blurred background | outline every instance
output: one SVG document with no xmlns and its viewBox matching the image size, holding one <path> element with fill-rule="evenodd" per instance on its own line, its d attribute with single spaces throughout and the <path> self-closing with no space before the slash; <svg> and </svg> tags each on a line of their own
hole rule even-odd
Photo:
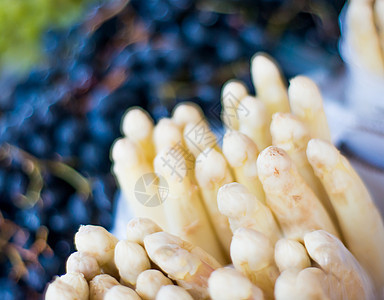
<svg viewBox="0 0 384 300">
<path fill-rule="evenodd" d="M 218 116 L 209 108 L 220 103 L 220 90 L 225 81 L 235 77 L 246 82 L 252 91 L 249 64 L 251 56 L 258 51 L 265 51 L 277 59 L 287 79 L 299 74 L 310 74 L 324 89 L 326 94 L 342 103 L 345 67 L 339 53 L 339 15 L 344 5 L 342 0 L 213 0 L 203 1 L 181 0 L 55 0 L 1 0 L 0 5 L 0 299 L 40 299 L 47 283 L 54 275 L 64 273 L 66 257 L 73 251 L 73 237 L 80 224 L 96 224 L 112 229 L 118 193 L 114 179 L 110 172 L 109 148 L 120 133 L 120 119 L 127 108 L 138 105 L 148 110 L 155 120 L 169 115 L 175 105 L 182 101 L 193 101 L 202 106 L 211 122 L 218 122 Z M 341 141 L 337 144 L 343 151 L 382 175 L 382 169 L 367 159 L 363 160 Z"/>
</svg>

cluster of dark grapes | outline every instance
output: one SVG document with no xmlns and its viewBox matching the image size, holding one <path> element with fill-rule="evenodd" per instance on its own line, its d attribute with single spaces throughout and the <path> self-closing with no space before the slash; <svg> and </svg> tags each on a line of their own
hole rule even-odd
<svg viewBox="0 0 384 300">
<path fill-rule="evenodd" d="M 173 107 L 180 101 L 194 101 L 201 105 L 210 119 L 218 119 L 216 106 L 219 101 L 221 84 L 233 77 L 240 78 L 250 85 L 249 60 L 254 53 L 261 50 L 273 53 L 280 42 L 291 36 L 305 44 L 332 54 L 336 52 L 337 32 L 332 31 L 337 24 L 323 24 L 326 16 L 322 19 L 307 7 L 292 15 L 283 31 L 276 12 L 292 9 L 281 1 L 221 1 L 196 2 L 189 0 L 153 0 L 149 1 L 131 0 L 130 4 L 103 6 L 92 12 L 87 20 L 67 30 L 47 32 L 43 40 L 48 64 L 33 71 L 21 81 L 8 80 L 1 83 L 0 114 L 0 299 L 38 299 L 53 276 L 65 272 L 65 259 L 73 250 L 73 236 L 80 224 L 98 224 L 110 229 L 113 224 L 113 214 L 116 186 L 110 171 L 109 149 L 114 140 L 120 135 L 120 120 L 125 110 L 137 104 L 148 110 L 155 120 L 169 115 Z M 331 1 L 318 1 L 331 6 L 335 15 L 342 5 Z M 285 72 L 296 72 L 291 61 Z M 328 30 L 323 32 L 320 24 Z"/>
</svg>

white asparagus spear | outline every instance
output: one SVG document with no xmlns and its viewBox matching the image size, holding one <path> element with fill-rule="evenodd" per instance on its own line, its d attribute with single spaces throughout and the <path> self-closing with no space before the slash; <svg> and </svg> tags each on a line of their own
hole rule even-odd
<svg viewBox="0 0 384 300">
<path fill-rule="evenodd" d="M 241 110 L 238 110 L 239 104 L 243 98 L 248 95 L 248 91 L 244 83 L 240 81 L 236 80 L 230 80 L 225 83 L 222 89 L 221 100 L 222 107 L 221 118 L 227 129 L 231 129 L 238 130 L 239 126 L 239 117 L 238 113 Z M 241 113 L 245 113 L 242 110 Z"/>
<path fill-rule="evenodd" d="M 172 119 L 174 123 L 182 129 L 189 123 L 196 124 L 204 120 L 205 119 L 204 114 L 200 107 L 196 104 L 192 102 L 182 102 L 177 105 L 174 109 L 172 113 Z"/>
<path fill-rule="evenodd" d="M 272 116 L 271 129 L 270 127 L 273 141 L 273 145 L 282 149 L 287 152 L 300 174 L 319 199 L 329 214 L 334 224 L 337 224 L 337 218 L 334 209 L 322 184 L 315 174 L 314 171 L 307 158 L 306 151 L 307 145 L 310 139 L 310 134 L 307 126 L 294 115 L 287 113 L 277 113 Z"/>
<path fill-rule="evenodd" d="M 163 228 L 166 228 L 166 222 L 162 205 L 160 205 L 163 199 L 159 193 L 157 183 L 158 179 L 153 170 L 152 164 L 147 161 L 143 153 L 138 146 L 127 138 L 123 138 L 116 141 L 112 147 L 111 153 L 114 164 L 113 171 L 122 190 L 127 201 L 132 209 L 135 216 L 142 217 L 147 217 L 152 219 Z"/>
<path fill-rule="evenodd" d="M 381 51 L 379 38 L 376 30 L 376 26 L 374 22 L 374 16 L 372 4 L 366 1 L 350 1 L 347 11 L 346 20 L 348 28 L 347 37 L 347 41 L 352 48 L 353 52 L 356 53 L 358 61 L 357 63 L 371 71 L 379 75 L 384 75 L 384 62 L 383 55 Z"/>
<path fill-rule="evenodd" d="M 310 78 L 303 76 L 297 76 L 290 80 L 290 84 L 288 89 L 289 101 L 292 113 L 298 117 L 309 129 L 309 133 L 312 138 L 320 138 L 331 141 L 331 136 L 323 106 L 323 101 L 320 90 L 314 82 Z"/>
<path fill-rule="evenodd" d="M 113 277 L 109 275 L 105 274 L 101 274 L 94 277 L 90 282 L 90 300 L 104 300 L 105 295 L 112 287 L 120 285 L 118 281 Z"/>
<path fill-rule="evenodd" d="M 233 171 L 237 182 L 244 185 L 248 190 L 256 196 L 259 201 L 265 203 L 265 194 L 261 183 L 258 177 L 256 161 L 259 153 L 257 146 L 248 136 L 238 131 L 227 131 L 223 140 L 223 148 L 222 150 L 225 157 Z"/>
<path fill-rule="evenodd" d="M 219 212 L 217 201 L 217 194 L 220 187 L 228 183 L 233 182 L 233 178 L 223 155 L 214 149 L 208 148 L 200 154 L 197 158 L 195 166 L 195 174 L 206 209 L 216 234 L 220 241 L 226 255 L 229 259 L 229 249 L 232 237 L 232 232 L 229 226 L 228 218 Z"/>
<path fill-rule="evenodd" d="M 337 149 L 332 145 L 324 141 L 317 139 L 313 139 L 308 144 L 307 152 L 308 158 L 316 173 L 323 183 L 327 191 L 331 201 L 335 209 L 347 247 L 371 276 L 375 283 L 377 290 L 384 289 L 384 224 L 379 212 L 371 198 L 368 191 L 363 182 L 345 157 L 341 155 Z"/>
<path fill-rule="evenodd" d="M 76 272 L 70 272 L 58 277 L 51 283 L 49 285 L 45 294 L 45 300 L 54 300 L 59 299 L 66 300 L 70 300 L 74 299 L 79 300 L 88 300 L 89 296 L 89 287 L 87 282 L 83 274 Z"/>
<path fill-rule="evenodd" d="M 262 203 L 241 184 L 235 182 L 222 186 L 219 190 L 217 199 L 219 211 L 224 215 L 228 217 L 232 232 L 234 232 L 241 227 L 254 229 L 268 237 L 273 244 L 282 236 L 279 228 L 270 209 Z"/>
<path fill-rule="evenodd" d="M 343 290 L 345 299 L 374 299 L 374 291 L 372 283 L 370 279 L 353 255 L 348 250 L 336 237 L 323 230 L 318 230 L 306 234 L 304 237 L 305 246 L 311 258 L 327 273 L 335 276 L 340 282 L 343 287 Z"/>
<path fill-rule="evenodd" d="M 130 220 L 127 225 L 127 234 L 126 236 L 128 241 L 134 242 L 137 243 L 142 246 L 144 245 L 144 237 L 149 234 L 162 231 L 162 230 L 155 222 L 150 219 L 146 218 L 137 217 Z"/>
<path fill-rule="evenodd" d="M 244 228 L 239 228 L 234 233 L 231 245 L 231 256 L 234 267 L 245 275 L 256 285 L 263 290 L 266 299 L 273 299 L 274 284 L 279 274 L 279 272 L 274 261 L 274 250 L 273 245 L 268 237 L 261 233 L 252 229 Z"/>
<path fill-rule="evenodd" d="M 138 275 L 142 272 L 150 268 L 151 264 L 147 255 L 143 247 L 136 243 L 125 240 L 121 240 L 116 244 L 115 251 L 115 256 L 114 256 L 116 267 L 118 268 L 122 284 L 135 286 Z"/>
<path fill-rule="evenodd" d="M 114 286 L 106 292 L 104 297 L 103 300 L 141 300 L 141 299 L 136 292 L 132 289 L 126 286 L 121 285 L 117 285 L 115 286 Z"/>
<path fill-rule="evenodd" d="M 275 300 L 289 300 L 293 299 L 298 300 L 316 300 L 320 299 L 324 300 L 337 299 L 349 299 L 340 297 L 342 290 L 339 285 L 329 285 L 329 277 L 321 269 L 315 268 L 307 268 L 302 270 L 293 268 L 289 268 L 280 274 L 275 283 Z"/>
<path fill-rule="evenodd" d="M 67 273 L 74 272 L 82 273 L 87 281 L 93 280 L 91 279 L 102 272 L 101 271 L 97 261 L 95 257 L 93 257 L 90 253 L 84 252 L 73 252 L 68 258 L 66 264 L 66 269 Z"/>
<path fill-rule="evenodd" d="M 178 236 L 193 244 L 201 247 L 209 253 L 217 258 L 221 262 L 225 261 L 220 245 L 216 237 L 207 215 L 200 197 L 198 188 L 187 175 L 187 170 L 185 161 L 183 157 L 177 159 L 166 150 L 157 155 L 154 162 L 156 172 L 162 175 L 167 182 L 169 189 L 168 194 L 163 204 L 168 223 L 169 232 Z"/>
<path fill-rule="evenodd" d="M 305 233 L 317 229 L 324 229 L 338 236 L 337 231 L 327 212 L 317 197 L 300 175 L 286 152 L 279 148 L 272 146 L 262 151 L 259 156 L 257 161 L 258 173 L 266 195 L 267 203 L 273 212 L 282 228 L 283 232 L 287 238 L 296 239 L 301 241 Z"/>
<path fill-rule="evenodd" d="M 256 53 L 251 60 L 251 72 L 253 83 L 257 93 L 257 97 L 262 101 L 263 101 L 267 109 L 269 120 L 273 114 L 277 112 L 289 112 L 289 106 L 287 90 L 277 63 L 268 55 L 264 53 Z"/>
<path fill-rule="evenodd" d="M 263 149 L 270 145 L 271 145 L 271 136 L 269 130 L 269 125 L 271 120 L 267 110 L 266 105 L 262 101 L 257 98 L 251 96 L 247 96 L 240 102 L 238 114 L 239 122 L 239 131 L 245 134 L 252 139 L 259 149 Z"/>
<path fill-rule="evenodd" d="M 278 241 L 275 245 L 275 249 L 274 256 L 276 264 L 281 272 L 285 271 L 287 269 L 292 268 L 300 270 L 310 267 L 311 263 L 305 248 L 302 244 L 294 240 L 287 239 L 283 238 Z"/>
<path fill-rule="evenodd" d="M 262 290 L 255 285 L 246 277 L 243 274 L 236 270 L 231 268 L 221 268 L 212 272 L 210 276 L 208 281 L 209 291 L 210 297 L 214 300 L 260 300 L 264 299 Z"/>
<path fill-rule="evenodd" d="M 154 127 L 154 123 L 152 119 L 146 111 L 139 107 L 135 107 L 128 109 L 122 119 L 122 131 L 126 137 L 138 145 L 143 152 L 148 162 L 148 163 L 152 163 L 155 155 L 155 149 L 152 138 Z"/>
<path fill-rule="evenodd" d="M 146 251 L 153 262 L 159 266 L 163 271 L 167 273 L 170 278 L 176 280 L 178 284 L 186 289 L 194 297 L 198 299 L 204 299 L 208 298 L 208 279 L 212 271 L 219 265 L 209 254 L 205 253 L 197 247 L 193 247 L 190 243 L 183 243 L 180 239 L 175 236 L 170 235 L 164 232 L 158 232 L 145 237 L 144 242 Z"/>
<path fill-rule="evenodd" d="M 376 25 L 378 29 L 378 32 L 380 41 L 382 57 L 384 58 L 384 0 L 376 0 L 374 4 L 374 14 Z"/>
<path fill-rule="evenodd" d="M 79 252 L 83 252 L 87 253 L 92 256 L 96 259 L 99 265 L 103 270 L 105 272 L 112 275 L 116 275 L 117 271 L 114 261 L 114 250 L 117 243 L 118 239 L 110 233 L 104 228 L 100 226 L 86 225 L 81 225 L 78 231 L 75 235 L 75 244 L 76 248 Z"/>
<path fill-rule="evenodd" d="M 137 278 L 136 287 L 136 291 L 143 300 L 155 300 L 158 293 L 162 286 L 169 285 L 173 285 L 172 281 L 168 278 L 160 271 L 151 269 L 152 270 L 147 270 L 142 272 Z"/>
<path fill-rule="evenodd" d="M 192 296 L 183 288 L 179 286 L 172 285 L 162 286 L 156 297 L 156 300 L 193 300 Z"/>
<path fill-rule="evenodd" d="M 204 121 L 196 124 L 194 123 L 189 123 L 185 126 L 183 134 L 184 140 L 187 147 L 190 152 L 196 157 L 203 151 L 207 148 L 214 148 L 219 150 L 217 139 L 213 132 L 211 130 L 208 124 Z"/>
<path fill-rule="evenodd" d="M 181 130 L 173 120 L 168 118 L 164 118 L 159 121 L 155 127 L 154 131 L 153 136 L 156 152 L 157 154 L 165 149 L 170 148 L 174 146 L 179 143 L 183 144 L 183 138 Z"/>
</svg>

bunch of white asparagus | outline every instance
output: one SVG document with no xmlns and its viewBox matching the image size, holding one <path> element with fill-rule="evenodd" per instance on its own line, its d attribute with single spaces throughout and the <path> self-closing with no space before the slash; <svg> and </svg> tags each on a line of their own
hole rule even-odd
<svg viewBox="0 0 384 300">
<path fill-rule="evenodd" d="M 358 59 L 363 66 L 369 70 L 379 75 L 384 76 L 384 0 L 350 0 L 348 5 L 346 17 L 347 31 L 347 42 L 352 48 Z"/>
<path fill-rule="evenodd" d="M 233 80 L 224 85 L 222 93 L 222 118 L 227 130 L 220 147 L 201 110 L 193 103 L 183 103 L 176 107 L 171 118 L 164 118 L 155 126 L 147 113 L 139 108 L 130 109 L 123 118 L 122 129 L 125 136 L 116 141 L 111 151 L 113 170 L 120 187 L 136 216 L 127 226 L 127 239 L 119 241 L 103 228 L 89 225 L 81 227 L 75 237 L 77 251 L 68 258 L 66 275 L 56 278 L 47 288 L 46 299 L 70 299 L 117 299 L 123 297 L 130 299 L 346 299 L 375 299 L 384 296 L 384 226 L 380 215 L 363 183 L 349 163 L 330 142 L 330 135 L 319 90 L 309 78 L 299 76 L 292 79 L 287 90 L 278 67 L 274 61 L 264 53 L 254 55 L 251 64 L 251 73 L 257 96 L 251 96 L 242 82 Z"/>
</svg>

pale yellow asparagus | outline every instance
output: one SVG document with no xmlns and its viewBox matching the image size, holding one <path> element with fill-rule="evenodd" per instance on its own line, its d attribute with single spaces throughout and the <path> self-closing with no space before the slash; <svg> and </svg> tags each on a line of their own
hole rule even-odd
<svg viewBox="0 0 384 300">
<path fill-rule="evenodd" d="M 196 124 L 194 123 L 189 123 L 185 126 L 183 134 L 184 141 L 190 153 L 191 153 L 196 157 L 203 151 L 207 148 L 214 148 L 219 150 L 217 139 L 216 137 L 209 127 L 208 123 L 204 121 Z"/>
<path fill-rule="evenodd" d="M 259 99 L 251 96 L 247 96 L 240 102 L 238 115 L 239 121 L 239 128 L 238 130 L 248 136 L 257 146 L 261 150 L 272 144 L 271 143 L 271 136 L 269 130 L 269 125 L 271 120 L 269 115 L 265 104 Z"/>
<path fill-rule="evenodd" d="M 177 237 L 163 232 L 159 232 L 146 236 L 144 240 L 145 248 L 151 260 L 165 272 L 166 272 L 171 279 L 176 280 L 178 284 L 186 289 L 194 298 L 201 299 L 206 299 L 209 297 L 208 290 L 208 279 L 212 271 L 220 265 L 208 254 L 197 247 L 193 247 L 190 243 L 185 243 Z"/>
<path fill-rule="evenodd" d="M 142 298 L 132 289 L 126 286 L 120 285 L 116 285 L 111 288 L 106 292 L 104 297 L 103 300 L 141 300 Z"/>
<path fill-rule="evenodd" d="M 158 293 L 162 286 L 169 285 L 173 285 L 172 281 L 161 272 L 160 271 L 151 269 L 152 270 L 147 270 L 142 272 L 137 278 L 136 287 L 136 291 L 140 297 L 144 300 L 155 300 Z"/>
<path fill-rule="evenodd" d="M 117 275 L 117 270 L 114 261 L 114 250 L 117 243 L 118 239 L 110 233 L 104 228 L 100 226 L 86 225 L 81 225 L 78 231 L 75 235 L 75 246 L 78 251 L 81 252 L 87 253 L 95 258 L 101 269 L 106 273 L 113 275 Z"/>
<path fill-rule="evenodd" d="M 116 141 L 112 147 L 113 171 L 121 189 L 135 216 L 142 217 L 147 217 L 152 219 L 163 228 L 166 228 L 166 222 L 162 205 L 161 206 L 162 199 L 158 189 L 158 177 L 154 172 L 152 164 L 147 161 L 144 154 L 138 146 L 127 138 L 123 138 Z"/>
<path fill-rule="evenodd" d="M 229 131 L 224 135 L 222 150 L 225 157 L 232 169 L 237 182 L 243 185 L 252 193 L 256 196 L 259 201 L 265 203 L 265 194 L 258 176 L 256 163 L 259 152 L 255 143 L 246 135 L 238 131 Z"/>
<path fill-rule="evenodd" d="M 346 16 L 347 28 L 347 42 L 352 47 L 352 51 L 356 54 L 356 63 L 376 74 L 383 76 L 384 74 L 384 61 L 383 54 L 381 51 L 379 38 L 374 20 L 374 14 L 372 4 L 367 1 L 358 1 L 354 0 L 349 2 Z"/>
<path fill-rule="evenodd" d="M 289 106 L 287 89 L 283 79 L 282 74 L 276 62 L 268 55 L 264 53 L 256 53 L 251 60 L 251 73 L 254 86 L 256 90 L 257 97 L 265 104 L 267 111 L 269 120 L 274 113 L 279 112 L 289 112 Z"/>
<path fill-rule="evenodd" d="M 258 158 L 257 163 L 259 177 L 266 194 L 267 203 L 276 217 L 283 231 L 285 237 L 302 241 L 305 233 L 313 230 L 324 229 L 333 234 L 339 236 L 334 224 L 319 200 L 298 172 L 296 167 L 292 162 L 287 153 L 283 150 L 274 146 L 270 146 L 261 152 Z"/>
<path fill-rule="evenodd" d="M 179 286 L 172 285 L 162 286 L 158 293 L 156 297 L 156 300 L 193 300 L 192 296 L 183 288 Z"/>
<path fill-rule="evenodd" d="M 148 163 L 152 163 L 155 155 L 155 148 L 153 142 L 153 137 L 154 123 L 152 119 L 146 111 L 139 107 L 135 107 L 128 109 L 122 119 L 122 131 L 125 136 L 129 138 L 132 142 L 136 143 L 144 154 L 148 162 Z"/>
<path fill-rule="evenodd" d="M 90 300 L 104 300 L 105 295 L 109 290 L 115 286 L 119 286 L 120 285 L 118 281 L 113 277 L 109 275 L 105 274 L 101 274 L 96 276 L 91 280 L 89 285 L 90 287 Z"/>
<path fill-rule="evenodd" d="M 114 257 L 116 266 L 118 268 L 121 282 L 126 285 L 135 285 L 138 276 L 142 272 L 150 268 L 151 264 L 147 255 L 143 247 L 136 243 L 125 240 L 120 240 L 116 245 L 115 249 L 115 253 Z"/>
<path fill-rule="evenodd" d="M 212 272 L 210 276 L 208 281 L 209 293 L 212 300 L 260 300 L 264 299 L 262 290 L 252 283 L 248 278 L 238 271 L 234 269 L 230 268 L 221 268 Z"/>
<path fill-rule="evenodd" d="M 315 174 L 307 158 L 306 151 L 307 145 L 311 137 L 307 126 L 295 116 L 289 113 L 277 113 L 273 115 L 270 129 L 272 135 L 273 145 L 282 149 L 287 152 L 292 161 L 295 165 L 299 173 L 319 199 L 329 214 L 334 224 L 337 224 L 337 218 L 335 214 L 334 209 L 322 184 Z"/>
<path fill-rule="evenodd" d="M 102 272 L 95 257 L 91 254 L 87 252 L 78 252 L 78 251 L 71 254 L 68 258 L 66 264 L 66 269 L 67 273 L 74 272 L 82 273 L 87 281 L 93 280 L 91 279 Z"/>
<path fill-rule="evenodd" d="M 87 282 L 83 274 L 76 272 L 70 272 L 56 278 L 53 282 L 49 284 L 47 290 L 45 294 L 45 300 L 55 300 L 57 299 L 68 300 L 76 299 L 74 300 L 88 300 L 89 296 L 89 287 Z"/>
<path fill-rule="evenodd" d="M 185 161 L 183 157 L 176 158 L 167 150 L 157 155 L 154 162 L 156 172 L 161 174 L 169 187 L 168 193 L 163 205 L 165 213 L 168 223 L 167 227 L 170 233 L 174 234 L 195 245 L 199 246 L 215 257 L 221 262 L 225 262 L 224 255 L 213 229 L 200 197 L 198 188 L 188 175 Z"/>
<path fill-rule="evenodd" d="M 258 200 L 256 196 L 249 192 L 246 187 L 238 183 L 234 182 L 234 183 L 227 184 L 221 187 L 218 193 L 217 199 L 219 211 L 228 218 L 232 232 L 234 232 L 241 227 L 254 229 L 268 237 L 273 244 L 279 239 L 281 238 L 281 232 L 277 223 L 270 209 Z"/>
<path fill-rule="evenodd" d="M 228 218 L 219 212 L 217 201 L 217 194 L 220 187 L 228 183 L 233 182 L 233 178 L 231 172 L 223 155 L 219 152 L 212 148 L 208 148 L 200 154 L 197 158 L 195 166 L 195 174 L 200 190 L 204 204 L 216 234 L 217 235 L 227 257 L 229 258 L 229 249 L 232 237 L 232 232 L 229 226 Z"/>
<path fill-rule="evenodd" d="M 165 149 L 173 147 L 178 144 L 183 144 L 183 138 L 181 129 L 178 126 L 172 119 L 167 118 L 163 118 L 156 124 L 153 135 L 154 144 L 155 144 L 156 153 L 159 153 Z"/>
<path fill-rule="evenodd" d="M 304 237 L 304 243 L 310 257 L 328 274 L 332 275 L 339 280 L 339 282 L 343 289 L 343 295 L 344 299 L 374 299 L 374 288 L 371 280 L 359 263 L 338 238 L 323 230 L 318 230 L 306 234 Z"/>
<path fill-rule="evenodd" d="M 227 129 L 231 129 L 238 130 L 239 126 L 239 117 L 238 113 L 246 113 L 239 108 L 239 104 L 242 99 L 248 95 L 248 91 L 244 83 L 240 81 L 236 80 L 230 80 L 224 84 L 223 89 L 222 87 L 221 102 L 222 107 L 221 118 Z"/>
<path fill-rule="evenodd" d="M 314 139 L 309 142 L 307 150 L 308 158 L 316 173 L 325 187 L 336 212 L 345 242 L 348 248 L 371 276 L 375 283 L 376 289 L 383 291 L 384 285 L 384 224 L 379 212 L 371 198 L 369 193 L 363 182 L 345 157 L 332 145 L 324 141 L 318 139 Z"/>
<path fill-rule="evenodd" d="M 376 0 L 374 4 L 374 15 L 377 28 L 379 36 L 381 48 L 382 57 L 384 58 L 384 0 Z"/>
<path fill-rule="evenodd" d="M 342 298 L 342 288 L 336 284 L 337 285 L 329 285 L 329 277 L 320 268 L 308 268 L 301 270 L 302 269 L 289 268 L 280 274 L 276 281 L 275 288 L 275 300 L 316 300 L 320 299 L 324 300 L 339 299 L 349 299 L 347 298 Z"/>
<path fill-rule="evenodd" d="M 204 120 L 205 119 L 204 114 L 199 105 L 196 104 L 192 102 L 182 102 L 175 107 L 172 113 L 172 119 L 174 123 L 182 129 L 189 123 L 196 124 Z"/>
<path fill-rule="evenodd" d="M 311 263 L 308 255 L 305 248 L 302 244 L 297 241 L 284 238 L 278 241 L 275 245 L 274 257 L 277 266 L 280 272 L 284 271 L 291 268 L 295 269 L 300 270 L 310 267 Z"/>
<path fill-rule="evenodd" d="M 279 272 L 274 261 L 274 250 L 273 245 L 268 237 L 261 233 L 252 229 L 246 228 L 239 228 L 234 233 L 230 249 L 232 262 L 235 268 L 246 276 L 256 285 L 263 290 L 264 296 L 267 299 L 273 299 L 274 284 L 279 274 Z"/>
<path fill-rule="evenodd" d="M 290 84 L 288 90 L 290 106 L 293 114 L 308 127 L 310 137 L 315 138 L 320 138 L 331 141 L 331 136 L 326 116 L 324 111 L 322 95 L 316 84 L 309 78 L 305 76 L 297 76 L 290 80 Z"/>
<path fill-rule="evenodd" d="M 126 236 L 128 241 L 134 242 L 140 244 L 142 247 L 144 244 L 144 237 L 149 234 L 162 231 L 162 230 L 155 222 L 150 219 L 146 218 L 137 217 L 130 220 L 127 225 L 127 232 Z"/>
</svg>

